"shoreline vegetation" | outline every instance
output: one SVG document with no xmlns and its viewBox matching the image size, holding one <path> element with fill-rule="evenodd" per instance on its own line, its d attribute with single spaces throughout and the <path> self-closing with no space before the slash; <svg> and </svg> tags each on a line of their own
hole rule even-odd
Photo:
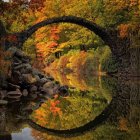
<svg viewBox="0 0 140 140">
<path fill-rule="evenodd" d="M 10 48 L 17 47 L 21 48 L 24 53 L 32 58 L 32 60 L 28 66 L 32 68 L 37 68 L 39 72 L 45 68 L 49 70 L 54 68 L 64 74 L 72 72 L 76 73 L 80 76 L 86 75 L 90 76 L 95 75 L 108 75 L 122 77 L 128 77 L 132 75 L 139 75 L 139 57 L 140 47 L 139 40 L 140 32 L 139 28 L 140 6 L 139 2 L 129 0 L 127 1 L 112 1 L 107 0 L 106 2 L 100 1 L 76 1 L 76 0 L 69 2 L 64 0 L 61 4 L 59 1 L 41 1 L 37 7 L 34 7 L 37 3 L 31 0 L 28 4 L 23 1 L 16 1 L 12 0 L 11 2 L 0 1 L 0 65 L 3 66 L 0 70 L 0 87 L 2 90 L 7 88 L 7 81 L 12 74 L 17 70 L 12 71 L 12 59 L 11 54 L 4 50 Z M 49 26 L 45 26 L 51 23 L 59 23 L 62 21 L 70 21 L 70 23 L 53 24 Z M 26 75 L 28 80 L 38 80 L 30 75 Z M 71 23 L 78 23 L 78 25 L 70 24 Z M 91 30 L 88 26 L 93 25 Z M 26 71 L 26 67 L 23 70 L 24 73 Z M 20 75 L 18 71 L 15 75 Z M 115 4 L 117 8 L 113 8 Z"/>
<path fill-rule="evenodd" d="M 76 50 L 72 50 L 62 56 L 60 56 L 60 58 L 53 60 L 52 61 L 44 70 L 45 72 L 54 71 L 61 71 L 59 72 L 65 74 L 72 73 L 80 73 L 84 75 L 99 76 L 112 75 L 116 75 L 117 73 L 118 65 L 117 63 L 112 56 L 112 54 L 109 47 L 105 46 L 107 47 L 104 47 L 92 50 L 84 51 Z"/>
</svg>

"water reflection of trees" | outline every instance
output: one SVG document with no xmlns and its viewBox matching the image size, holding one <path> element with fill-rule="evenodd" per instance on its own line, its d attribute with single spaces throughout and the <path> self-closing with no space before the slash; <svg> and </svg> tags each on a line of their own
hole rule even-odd
<svg viewBox="0 0 140 140">
<path fill-rule="evenodd" d="M 125 139 L 132 140 L 138 140 L 140 137 L 139 131 L 140 131 L 140 106 L 139 102 L 140 102 L 139 90 L 140 84 L 137 79 L 130 79 L 126 81 L 126 80 L 119 79 L 114 81 L 114 80 L 109 78 L 105 83 L 105 78 L 102 82 L 105 88 L 106 86 L 108 91 L 112 91 L 114 92 L 114 96 L 112 100 L 111 105 L 109 105 L 109 108 L 111 112 L 109 116 L 107 117 L 105 122 L 99 127 L 97 127 L 94 131 L 90 131 L 82 135 L 75 137 L 69 138 L 69 140 L 73 140 L 92 139 L 108 139 L 119 140 L 117 139 L 123 140 L 127 140 Z M 44 134 L 44 140 L 45 138 L 57 140 L 62 139 L 62 140 L 66 138 L 64 138 L 52 135 Z M 36 133 L 39 135 L 39 132 L 35 131 L 33 132 Z M 133 83 L 130 81 L 133 80 Z M 110 90 L 108 90 L 109 88 L 110 86 Z M 42 135 L 41 132 L 40 135 Z"/>
<path fill-rule="evenodd" d="M 84 91 L 88 91 L 96 88 L 99 87 L 99 83 L 100 81 L 98 76 L 89 75 L 85 75 L 85 74 L 78 72 L 80 73 L 68 73 L 70 74 L 62 73 L 63 72 L 52 70 L 54 71 L 49 71 L 49 74 L 55 78 L 55 80 L 60 82 L 60 84 L 64 85 L 68 85 L 70 87 L 75 87 L 80 90 Z"/>
<path fill-rule="evenodd" d="M 72 88 L 69 89 L 70 96 L 66 98 L 60 98 L 58 99 L 60 103 L 58 104 L 59 109 L 57 110 L 61 111 L 61 113 L 59 112 L 56 117 L 56 114 L 54 117 L 52 110 L 50 110 L 51 106 L 50 100 L 45 103 L 37 110 L 33 113 L 32 118 L 35 122 L 39 123 L 41 126 L 58 129 L 68 129 L 80 126 L 92 120 L 101 113 L 102 110 L 108 105 L 112 98 L 111 92 L 108 92 L 108 89 L 103 89 L 102 86 L 101 77 L 93 77 L 81 75 L 81 73 L 78 74 L 72 73 L 68 75 L 62 73 L 57 71 L 53 71 L 52 73 L 54 78 L 56 78 L 55 80 L 60 82 L 61 85 L 67 85 Z M 55 99 L 54 102 L 56 102 Z"/>
<path fill-rule="evenodd" d="M 53 119 L 52 115 L 50 115 L 50 118 L 55 125 L 49 124 L 55 129 L 60 126 L 63 128 L 69 128 L 74 124 L 77 123 L 77 127 L 78 125 L 77 120 L 82 124 L 87 123 L 87 121 L 83 122 L 79 119 L 81 116 L 77 114 L 81 112 L 83 117 L 92 116 L 91 118 L 94 119 L 94 115 L 98 116 L 108 103 L 107 101 L 110 101 L 110 97 L 106 93 L 112 94 L 113 96 L 112 102 L 109 106 L 109 115 L 104 119 L 104 123 L 99 127 L 95 127 L 94 131 L 90 131 L 84 134 L 85 135 L 80 135 L 76 137 L 68 138 L 73 140 L 92 139 L 111 139 L 116 140 L 120 139 L 124 140 L 127 139 L 136 140 L 140 137 L 139 133 L 140 127 L 140 106 L 139 101 L 140 103 L 139 89 L 140 85 L 138 80 L 134 79 L 128 80 L 123 80 L 108 78 L 103 77 L 100 83 L 102 85 L 102 89 L 98 90 L 94 90 L 94 93 L 90 91 L 89 92 L 77 90 L 72 88 L 70 91 L 71 101 L 69 97 L 63 99 L 57 98 L 53 100 L 60 100 L 60 104 L 56 107 L 60 107 L 62 112 L 66 110 L 67 113 L 63 116 L 64 118 L 60 121 L 61 113 L 59 115 L 58 120 Z M 20 131 L 20 129 L 24 126 L 26 118 L 25 117 L 32 113 L 30 106 L 34 106 L 37 102 L 36 100 L 26 99 L 27 100 L 11 106 L 5 107 L 6 121 L 0 120 L 4 122 L 2 126 L 6 126 L 7 132 L 8 133 Z M 46 133 L 39 132 L 32 128 L 32 135 L 39 138 L 44 139 L 55 139 L 53 140 L 65 139 L 66 136 L 60 138 L 53 133 L 53 135 L 49 135 Z M 77 112 L 73 115 L 80 117 L 76 119 L 78 120 L 68 118 L 67 112 L 72 113 Z M 48 114 L 46 115 L 52 114 L 50 111 L 49 102 L 46 102 L 44 107 Z M 64 121 L 63 127 L 61 121 Z M 101 104 L 103 103 L 105 104 L 102 107 Z M 55 122 L 59 122 L 60 123 L 55 124 Z M 4 110 L 0 111 L 4 113 Z M 72 119 L 70 121 L 66 119 Z M 88 121 L 91 122 L 90 118 Z M 72 108 L 74 112 L 71 111 Z M 65 121 L 67 123 L 65 126 Z M 68 126 L 69 122 L 71 124 Z M 41 108 L 44 105 L 42 104 Z M 97 108 L 97 110 L 94 109 Z"/>
<path fill-rule="evenodd" d="M 88 95 L 88 94 L 83 96 L 79 91 L 73 90 L 71 91 L 70 92 L 70 96 L 66 98 L 59 98 L 48 101 L 42 104 L 40 108 L 37 110 L 33 112 L 32 117 L 33 121 L 38 123 L 42 126 L 55 129 L 61 129 L 65 130 L 66 129 L 70 129 L 81 126 L 91 121 L 92 120 L 101 113 L 108 104 L 105 98 L 99 95 L 98 96 L 95 94 Z M 58 110 L 55 114 L 54 110 Z M 55 103 L 58 102 L 58 104 Z M 56 109 L 53 108 L 55 107 Z"/>
</svg>

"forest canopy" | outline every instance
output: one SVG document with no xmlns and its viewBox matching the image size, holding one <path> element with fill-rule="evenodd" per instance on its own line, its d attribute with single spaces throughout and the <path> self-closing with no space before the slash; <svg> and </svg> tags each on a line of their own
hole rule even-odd
<svg viewBox="0 0 140 140">
<path fill-rule="evenodd" d="M 71 15 L 84 18 L 105 28 L 110 29 L 118 30 L 120 38 L 125 38 L 129 35 L 129 31 L 132 30 L 139 29 L 140 9 L 140 0 L 94 0 L 62 0 L 64 1 L 56 0 L 39 0 L 41 1 L 33 0 L 11 0 L 7 2 L 0 0 L 0 19 L 3 23 L 6 29 L 6 32 L 12 33 L 15 32 L 20 32 L 41 21 L 54 17 L 67 16 Z M 103 65 L 112 65 L 113 62 L 110 50 L 106 49 L 109 52 L 104 52 L 106 46 L 103 41 L 94 34 L 85 28 L 73 24 L 65 23 L 61 24 L 56 24 L 44 27 L 43 27 L 38 30 L 24 43 L 24 47 L 23 49 L 25 53 L 30 55 L 33 59 L 34 65 L 39 67 L 44 67 L 45 64 L 49 65 L 58 59 L 62 56 L 67 54 L 68 52 L 74 55 L 78 50 L 83 51 L 89 54 L 93 52 L 100 63 L 103 71 L 108 71 L 108 66 Z M 9 36 L 8 40 L 15 40 L 14 36 Z M 115 66 L 109 71 L 116 71 L 116 63 Z M 107 64 L 108 60 L 112 64 Z"/>
</svg>

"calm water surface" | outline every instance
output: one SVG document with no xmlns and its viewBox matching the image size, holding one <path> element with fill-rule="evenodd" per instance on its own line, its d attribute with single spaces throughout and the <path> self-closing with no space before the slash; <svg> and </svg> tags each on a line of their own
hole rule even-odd
<svg viewBox="0 0 140 140">
<path fill-rule="evenodd" d="M 54 77 L 55 81 L 59 82 L 62 85 L 69 85 L 69 93 L 66 97 L 60 96 L 56 96 L 52 99 L 47 99 L 43 97 L 29 97 L 22 99 L 20 103 L 13 103 L 7 106 L 0 107 L 0 140 L 65 140 L 66 138 L 69 140 L 140 140 L 140 84 L 139 79 L 133 78 L 125 80 L 121 78 L 117 78 L 105 76 L 103 77 L 87 75 L 83 75 L 71 73 L 71 74 L 56 73 L 53 72 L 49 74 Z M 59 134 L 63 131 L 58 132 L 54 130 L 64 130 L 62 135 Z M 46 130 L 50 129 L 54 132 L 50 133 Z"/>
</svg>

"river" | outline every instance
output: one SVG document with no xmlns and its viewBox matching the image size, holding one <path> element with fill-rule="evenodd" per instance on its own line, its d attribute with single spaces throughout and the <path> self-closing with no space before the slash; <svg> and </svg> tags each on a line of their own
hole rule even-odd
<svg viewBox="0 0 140 140">
<path fill-rule="evenodd" d="M 140 138 L 140 83 L 138 78 L 126 78 L 106 76 L 83 75 L 75 73 L 64 74 L 60 72 L 52 72 L 48 74 L 54 78 L 56 82 L 69 87 L 67 95 L 56 96 L 52 99 L 46 99 L 39 97 L 30 97 L 21 99 L 21 101 L 13 103 L 7 106 L 0 106 L 0 140 L 66 140 L 64 139 L 73 140 L 139 140 Z M 56 131 L 51 133 L 47 132 L 48 128 L 52 130 L 64 130 L 60 132 L 60 133 Z M 31 107 L 35 109 L 32 112 Z"/>
</svg>

